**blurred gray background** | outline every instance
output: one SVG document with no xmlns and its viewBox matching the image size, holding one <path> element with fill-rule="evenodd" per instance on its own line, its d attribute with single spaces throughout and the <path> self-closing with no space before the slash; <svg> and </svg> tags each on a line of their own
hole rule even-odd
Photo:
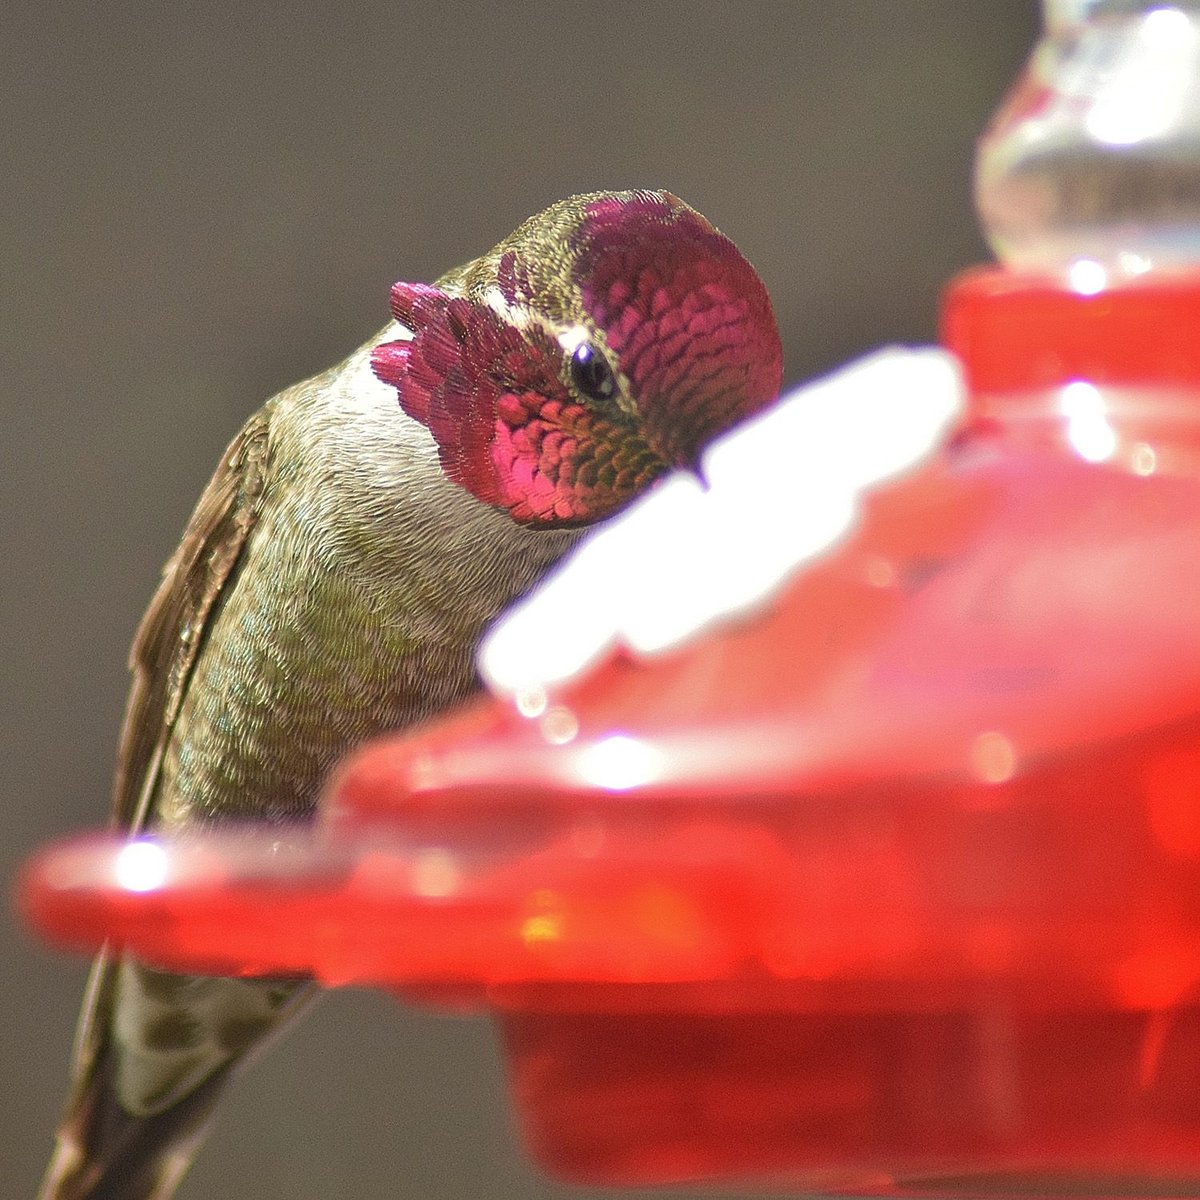
<svg viewBox="0 0 1200 1200">
<path fill-rule="evenodd" d="M 127 644 L 156 578 L 221 450 L 245 417 L 276 389 L 337 360 L 382 324 L 393 279 L 427 280 L 488 247 L 529 214 L 564 194 L 603 187 L 664 186 L 686 198 L 734 238 L 760 270 L 776 302 L 789 381 L 803 379 L 882 341 L 933 339 L 938 291 L 949 274 L 985 256 L 969 202 L 972 143 L 1035 34 L 1034 0 L 870 0 L 441 6 L 349 0 L 334 6 L 66 3 L 5 5 L 0 20 L 0 405 L 2 412 L 0 635 L 3 644 L 5 879 L 39 841 L 105 820 Z M 332 997 L 233 1090 L 212 1140 L 182 1191 L 182 1198 L 541 1197 L 561 1192 L 525 1164 L 509 1137 L 500 1070 L 487 1025 L 408 1014 L 376 994 L 345 992 Z M 29 1197 L 50 1146 L 85 965 L 35 946 L 5 914 L 0 1002 L 0 1197 Z"/>
</svg>

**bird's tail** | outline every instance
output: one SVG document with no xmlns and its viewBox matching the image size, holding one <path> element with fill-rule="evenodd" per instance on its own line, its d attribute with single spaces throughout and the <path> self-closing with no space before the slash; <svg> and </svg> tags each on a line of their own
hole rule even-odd
<svg viewBox="0 0 1200 1200">
<path fill-rule="evenodd" d="M 132 1115 L 124 1109 L 115 1093 L 111 1055 L 102 1051 L 89 1078 L 76 1087 L 69 1110 L 58 1130 L 55 1150 L 38 1195 L 38 1200 L 169 1200 L 200 1145 L 230 1068 L 224 1067 L 170 1108 L 148 1117 Z"/>
<path fill-rule="evenodd" d="M 311 985 L 297 980 L 220 979 L 174 975 L 153 970 L 130 959 L 113 960 L 103 953 L 94 966 L 76 1040 L 73 1087 L 58 1131 L 56 1148 L 37 1200 L 169 1200 L 206 1134 L 218 1097 L 233 1073 L 275 1036 L 315 993 Z"/>
</svg>

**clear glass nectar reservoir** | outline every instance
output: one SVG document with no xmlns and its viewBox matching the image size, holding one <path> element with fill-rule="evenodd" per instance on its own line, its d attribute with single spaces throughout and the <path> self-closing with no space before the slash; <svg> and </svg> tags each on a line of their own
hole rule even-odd
<svg viewBox="0 0 1200 1200">
<path fill-rule="evenodd" d="M 1064 274 L 1085 291 L 1136 277 L 1153 268 L 1178 269 L 1200 264 L 1200 4 L 1193 0 L 1165 4 L 1151 0 L 1047 0 L 1046 34 L 981 142 L 976 181 L 977 202 L 987 236 L 999 256 L 1011 267 Z"/>
</svg>

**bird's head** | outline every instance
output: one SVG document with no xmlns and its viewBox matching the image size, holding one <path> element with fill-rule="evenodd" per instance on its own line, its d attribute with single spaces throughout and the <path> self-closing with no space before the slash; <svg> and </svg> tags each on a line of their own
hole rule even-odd
<svg viewBox="0 0 1200 1200">
<path fill-rule="evenodd" d="M 575 196 L 538 213 L 486 254 L 442 278 L 438 286 L 398 283 L 392 288 L 391 310 L 413 339 L 380 343 L 371 356 L 377 378 L 397 389 L 402 410 L 431 430 L 446 474 L 481 500 L 506 511 L 520 524 L 545 528 L 583 525 L 612 514 L 670 468 L 695 466 L 706 442 L 775 399 L 781 380 L 781 346 L 769 297 L 758 275 L 732 242 L 694 210 L 667 192 L 636 191 Z"/>
</svg>

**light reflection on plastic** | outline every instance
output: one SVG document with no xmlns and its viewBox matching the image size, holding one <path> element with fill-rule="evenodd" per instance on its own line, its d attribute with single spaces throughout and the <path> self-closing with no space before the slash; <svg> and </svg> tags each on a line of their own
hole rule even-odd
<svg viewBox="0 0 1200 1200">
<path fill-rule="evenodd" d="M 585 784 L 611 791 L 623 791 L 649 784 L 658 779 L 663 772 L 665 757 L 662 752 L 650 744 L 630 736 L 617 734 L 608 737 L 587 748 L 580 755 L 579 772 Z"/>
<path fill-rule="evenodd" d="M 1165 135 L 1178 124 L 1192 89 L 1197 31 L 1188 15 L 1177 8 L 1162 6 L 1141 18 L 1135 38 L 1108 68 L 1108 81 L 1084 119 L 1088 132 L 1100 142 L 1114 146 L 1129 146 Z"/>
<path fill-rule="evenodd" d="M 1068 270 L 1068 278 L 1072 290 L 1083 295 L 1095 295 L 1105 289 L 1108 280 L 1106 268 L 1100 263 L 1091 259 L 1078 259 L 1071 264 Z"/>
<path fill-rule="evenodd" d="M 562 922 L 560 917 L 551 915 L 543 915 L 529 918 L 522 923 L 520 933 L 523 942 L 528 945 L 559 941 L 562 936 Z"/>
<path fill-rule="evenodd" d="M 114 864 L 114 876 L 119 887 L 131 892 L 147 892 L 157 889 L 165 883 L 168 872 L 168 856 L 163 848 L 149 841 L 134 841 L 125 846 L 118 852 Z"/>
<path fill-rule="evenodd" d="M 1118 263 L 1122 271 L 1128 275 L 1135 276 L 1143 274 L 1150 270 L 1153 265 L 1150 259 L 1144 255 L 1131 251 L 1120 251 L 1117 256 Z"/>
<path fill-rule="evenodd" d="M 1153 446 L 1143 442 L 1139 442 L 1134 446 L 1131 458 L 1131 463 L 1134 473 L 1141 476 L 1148 476 L 1154 474 L 1157 469 L 1157 454 Z"/>
<path fill-rule="evenodd" d="M 1009 738 L 997 731 L 985 731 L 976 738 L 971 749 L 971 762 L 975 774 L 983 783 L 998 784 L 1006 782 L 1011 779 L 1015 772 L 1017 763 L 1015 750 Z"/>
<path fill-rule="evenodd" d="M 545 740 L 552 745 L 565 745 L 573 741 L 578 733 L 578 720 L 572 710 L 563 705 L 556 705 L 548 710 L 543 716 L 539 724 L 540 731 Z"/>
<path fill-rule="evenodd" d="M 537 685 L 533 685 L 518 690 L 514 697 L 514 705 L 521 716 L 532 719 L 542 716 L 545 712 L 548 704 L 548 699 L 545 689 Z"/>
<path fill-rule="evenodd" d="M 414 859 L 410 876 L 412 889 L 415 894 L 428 899 L 440 899 L 452 896 L 460 889 L 461 874 L 456 856 L 450 851 L 438 848 L 432 848 L 419 852 Z"/>
<path fill-rule="evenodd" d="M 1082 381 L 1073 381 L 1063 388 L 1060 400 L 1061 410 L 1068 420 L 1067 438 L 1077 453 L 1088 462 L 1102 462 L 1111 457 L 1117 447 L 1116 435 L 1107 419 L 1103 397 L 1093 384 Z"/>
</svg>

